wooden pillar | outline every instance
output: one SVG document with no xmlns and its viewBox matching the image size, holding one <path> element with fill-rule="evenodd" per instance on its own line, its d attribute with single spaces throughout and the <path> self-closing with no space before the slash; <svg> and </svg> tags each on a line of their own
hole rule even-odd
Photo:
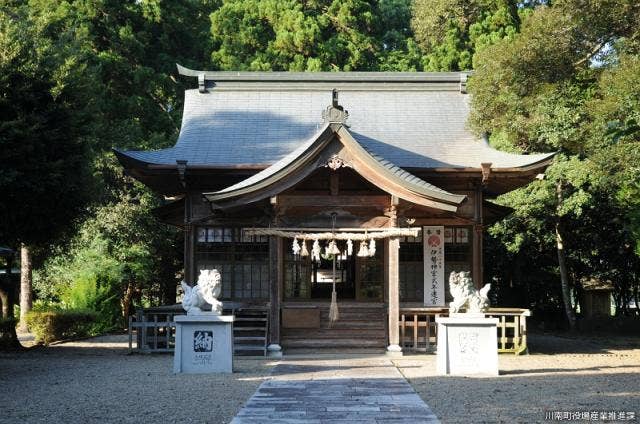
<svg viewBox="0 0 640 424">
<path fill-rule="evenodd" d="M 184 236 L 184 256 L 183 260 L 184 272 L 184 281 L 188 284 L 192 286 L 196 284 L 195 278 L 194 261 L 194 229 L 191 224 L 192 212 L 191 196 L 187 193 L 184 200 L 185 201 L 184 222 L 183 226 Z"/>
<path fill-rule="evenodd" d="M 402 350 L 399 344 L 399 254 L 399 249 L 400 243 L 398 238 L 390 238 L 387 243 L 388 267 L 388 320 L 389 342 L 387 349 L 388 353 L 401 355 Z"/>
<path fill-rule="evenodd" d="M 276 236 L 269 236 L 269 265 L 270 287 L 269 339 L 269 347 L 268 345 L 269 356 L 280 356 L 282 349 L 280 345 L 280 317 L 282 268 L 283 256 L 282 240 Z"/>
<path fill-rule="evenodd" d="M 475 201 L 474 222 L 472 241 L 472 276 L 475 286 L 478 288 L 482 287 L 483 283 L 483 268 L 482 264 L 483 260 L 483 233 L 484 229 L 483 222 L 483 209 L 482 204 L 483 200 L 482 191 L 482 187 L 478 186 L 475 191 Z"/>
<path fill-rule="evenodd" d="M 282 238 L 275 236 L 269 236 L 269 283 L 270 302 L 269 325 L 269 344 L 267 348 L 270 357 L 281 357 L 282 353 L 282 348 L 280 344 L 280 311 L 282 295 L 283 271 L 284 252 Z M 279 213 L 277 201 L 277 197 L 272 197 L 270 200 L 273 215 L 271 221 L 273 226 L 277 227 L 279 222 L 278 217 Z"/>
</svg>

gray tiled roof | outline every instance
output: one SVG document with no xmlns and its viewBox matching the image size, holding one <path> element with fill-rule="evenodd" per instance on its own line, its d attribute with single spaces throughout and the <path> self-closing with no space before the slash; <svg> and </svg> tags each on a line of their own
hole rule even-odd
<svg viewBox="0 0 640 424">
<path fill-rule="evenodd" d="M 282 170 L 293 161 L 296 159 L 315 143 L 320 135 L 331 125 L 327 123 L 320 127 L 313 136 L 306 140 L 297 148 L 270 166 L 259 172 L 229 187 L 223 189 L 216 192 L 216 194 L 221 194 L 234 191 L 241 188 L 250 186 L 275 174 Z"/>
<path fill-rule="evenodd" d="M 177 160 L 187 160 L 189 166 L 196 165 L 218 167 L 243 165 L 261 167 L 270 166 L 301 146 L 323 127 L 321 113 L 332 101 L 331 87 L 325 84 L 314 86 L 313 82 L 283 84 L 272 82 L 242 88 L 242 85 L 207 84 L 209 91 L 201 94 L 198 89 L 186 90 L 182 128 L 176 145 L 172 148 L 156 151 L 130 151 L 125 154 L 146 163 L 174 165 Z M 349 113 L 348 123 L 350 133 L 368 151 L 402 168 L 480 168 L 481 163 L 491 162 L 494 169 L 524 167 L 546 159 L 551 155 L 524 155 L 510 154 L 493 149 L 467 129 L 466 122 L 469 111 L 469 97 L 458 90 L 433 88 L 434 84 L 427 88 L 388 86 L 380 81 L 363 86 L 338 83 L 339 102 Z"/>
</svg>

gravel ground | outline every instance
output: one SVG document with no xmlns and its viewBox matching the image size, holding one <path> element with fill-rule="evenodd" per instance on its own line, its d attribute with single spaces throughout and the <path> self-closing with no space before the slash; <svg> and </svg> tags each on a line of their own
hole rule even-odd
<svg viewBox="0 0 640 424">
<path fill-rule="evenodd" d="M 172 423 L 228 423 L 278 362 L 268 360 L 240 359 L 235 360 L 236 373 L 211 375 L 173 375 L 172 370 L 172 355 L 127 355 L 126 336 L 106 336 L 83 341 L 67 343 L 16 353 L 0 353 L 0 423 L 34 423 L 38 422 L 73 423 Z M 635 423 L 640 420 L 640 336 L 620 338 L 608 337 L 562 337 L 555 335 L 530 335 L 531 355 L 499 355 L 500 376 L 495 378 L 442 377 L 435 375 L 436 355 L 407 356 L 393 360 L 395 365 L 443 423 L 458 422 L 544 422 L 546 411 L 589 412 L 635 412 Z"/>
<path fill-rule="evenodd" d="M 237 359 L 234 364 L 237 372 L 233 374 L 199 375 L 173 375 L 173 355 L 127 355 L 126 335 L 100 337 L 83 341 L 66 343 L 13 354 L 0 353 L 0 423 L 173 423 L 228 423 L 270 372 L 275 362 L 257 359 Z"/>
<path fill-rule="evenodd" d="M 635 413 L 634 423 L 640 421 L 640 337 L 563 337 L 551 335 L 531 335 L 530 340 L 531 355 L 518 356 L 503 354 L 499 356 L 500 377 L 493 378 L 442 377 L 436 375 L 436 355 L 407 356 L 394 361 L 409 382 L 443 423 L 496 422 L 543 422 L 547 411 L 580 412 L 613 412 Z M 597 421 L 603 422 L 599 413 Z"/>
</svg>

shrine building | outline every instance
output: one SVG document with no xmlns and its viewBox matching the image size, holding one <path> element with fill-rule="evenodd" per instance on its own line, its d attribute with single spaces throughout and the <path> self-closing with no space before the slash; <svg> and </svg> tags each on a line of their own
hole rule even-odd
<svg viewBox="0 0 640 424">
<path fill-rule="evenodd" d="M 195 88 L 186 90 L 181 131 L 174 147 L 155 151 L 114 151 L 127 173 L 169 200 L 157 213 L 163 221 L 184 229 L 184 280 L 195 285 L 200 269 L 217 269 L 221 272 L 225 304 L 263 306 L 268 312 L 268 343 L 271 348 L 362 347 L 400 351 L 399 311 L 403 308 L 444 307 L 449 300 L 447 277 L 451 271 L 469 270 L 477 287 L 483 282 L 482 248 L 485 226 L 502 215 L 499 206 L 486 201 L 530 182 L 550 164 L 551 154 L 519 155 L 495 150 L 468 129 L 469 96 L 466 92 L 467 73 L 348 73 L 224 72 L 194 71 L 178 66 L 180 75 L 193 78 Z M 331 321 L 329 314 L 332 292 L 336 299 L 340 318 Z"/>
</svg>

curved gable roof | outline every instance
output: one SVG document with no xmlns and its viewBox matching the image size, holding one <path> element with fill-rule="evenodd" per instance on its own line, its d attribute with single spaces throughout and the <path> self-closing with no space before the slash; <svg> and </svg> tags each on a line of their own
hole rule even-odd
<svg viewBox="0 0 640 424">
<path fill-rule="evenodd" d="M 346 159 L 343 166 L 351 167 L 364 178 L 389 193 L 407 201 L 432 208 L 455 212 L 466 196 L 453 194 L 439 188 L 417 177 L 387 161 L 370 153 L 355 140 L 344 125 L 327 123 L 312 137 L 293 152 L 264 170 L 245 180 L 222 190 L 203 194 L 215 207 L 224 208 L 255 202 L 276 195 L 300 182 L 321 167 L 326 166 L 337 148 L 330 149 L 331 141 L 338 140 L 341 146 L 337 155 L 342 160 Z"/>
</svg>

